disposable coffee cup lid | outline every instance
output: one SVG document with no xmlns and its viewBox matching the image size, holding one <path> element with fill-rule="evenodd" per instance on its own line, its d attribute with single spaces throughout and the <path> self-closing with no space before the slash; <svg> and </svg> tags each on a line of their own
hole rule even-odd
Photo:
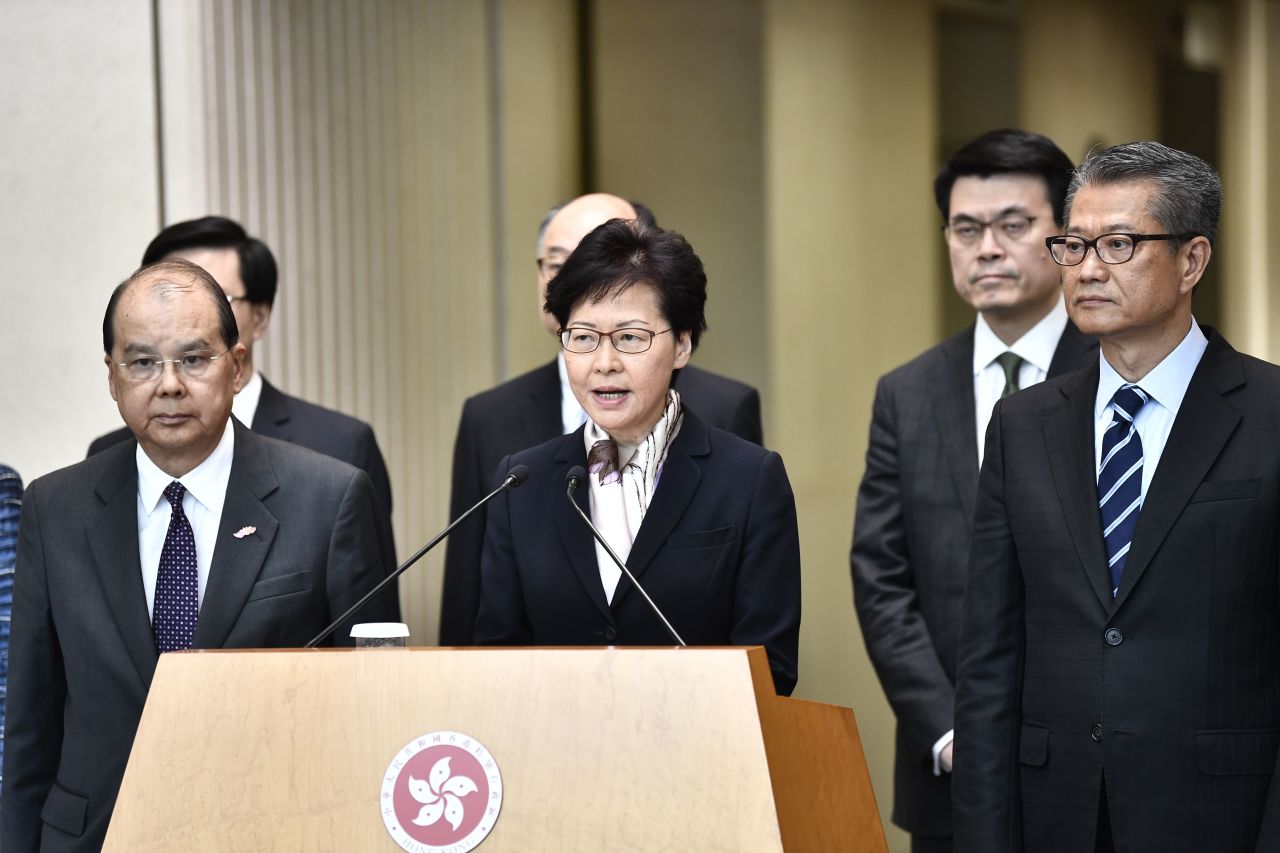
<svg viewBox="0 0 1280 853">
<path fill-rule="evenodd" d="M 376 638 L 380 639 L 406 637 L 410 636 L 408 626 L 404 623 L 396 623 L 381 622 L 377 623 L 361 623 L 353 626 L 350 633 L 351 638 Z"/>
</svg>

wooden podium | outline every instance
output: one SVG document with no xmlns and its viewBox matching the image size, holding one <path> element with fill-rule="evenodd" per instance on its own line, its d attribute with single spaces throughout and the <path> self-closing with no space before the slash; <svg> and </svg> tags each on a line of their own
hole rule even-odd
<svg viewBox="0 0 1280 853">
<path fill-rule="evenodd" d="M 496 824 L 479 850 L 495 851 L 883 851 L 887 850 L 853 714 L 845 708 L 775 696 L 763 648 L 603 648 L 203 651 L 161 656 L 105 842 L 107 851 L 395 851 L 400 849 L 383 824 L 379 795 L 390 763 L 405 746 L 427 732 L 462 732 L 482 743 L 501 769 L 503 798 Z"/>
</svg>

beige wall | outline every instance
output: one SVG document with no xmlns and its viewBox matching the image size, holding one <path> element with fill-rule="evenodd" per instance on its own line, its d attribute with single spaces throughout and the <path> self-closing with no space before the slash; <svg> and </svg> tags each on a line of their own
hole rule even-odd
<svg viewBox="0 0 1280 853">
<path fill-rule="evenodd" d="M 15 467 L 26 481 L 82 459 L 90 439 L 121 424 L 108 392 L 101 343 L 101 318 L 111 289 L 130 274 L 159 220 L 155 117 L 153 101 L 151 6 L 149 0 L 88 0 L 73 4 L 0 1 L 0 158 L 0 364 L 0 395 L 5 401 L 0 422 L 0 461 Z"/>
<path fill-rule="evenodd" d="M 598 0 L 595 4 L 594 109 L 597 164 L 594 189 L 638 199 L 651 206 L 660 225 L 684 233 L 701 258 L 708 274 L 708 332 L 694 357 L 696 364 L 757 385 L 768 402 L 767 325 L 761 308 L 765 296 L 761 6 L 758 0 L 650 0 L 641 4 L 623 0 Z"/>
<path fill-rule="evenodd" d="M 575 0 L 500 0 L 497 22 L 495 112 L 497 154 L 497 211 L 501 251 L 495 260 L 502 287 L 501 296 L 498 372 L 485 387 L 499 379 L 514 376 L 551 359 L 558 347 L 541 323 L 535 262 L 535 242 L 538 226 L 550 207 L 581 193 L 580 170 L 577 21 Z"/>
<path fill-rule="evenodd" d="M 1019 113 L 1022 127 L 1048 135 L 1077 163 L 1096 145 L 1112 145 L 1133 140 L 1154 138 L 1157 133 L 1157 47 L 1161 32 L 1152 13 L 1161 4 L 1146 2 L 1119 4 L 1105 0 L 1075 0 L 1068 8 L 1055 0 L 1025 0 L 1022 6 Z"/>
<path fill-rule="evenodd" d="M 935 128 L 931 6 L 923 0 L 903 0 L 890 7 L 877 2 L 826 3 L 773 0 L 765 4 L 766 302 L 772 394 L 767 428 L 771 446 L 782 452 L 795 491 L 801 527 L 804 589 L 799 695 L 854 707 L 886 826 L 891 808 L 892 717 L 865 653 L 854 616 L 848 558 L 856 487 L 860 477 L 876 377 L 936 341 L 938 312 L 934 253 L 912 249 L 917 239 L 934 237 L 936 229 L 928 181 L 933 169 Z M 890 830 L 892 850 L 906 850 L 903 834 Z"/>
</svg>

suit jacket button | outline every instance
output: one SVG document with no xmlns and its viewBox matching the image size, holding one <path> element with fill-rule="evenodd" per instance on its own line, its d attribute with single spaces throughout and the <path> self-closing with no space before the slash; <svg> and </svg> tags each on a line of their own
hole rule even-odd
<svg viewBox="0 0 1280 853">
<path fill-rule="evenodd" d="M 604 632 L 604 637 L 606 641 L 611 643 L 616 640 L 617 632 L 614 627 L 607 627 Z"/>
<path fill-rule="evenodd" d="M 1101 742 L 1103 739 L 1103 728 L 1101 724 L 1094 724 L 1090 733 L 1090 738 L 1096 742 Z"/>
<path fill-rule="evenodd" d="M 1124 638 L 1122 631 L 1113 627 L 1106 630 L 1104 637 L 1105 642 L 1111 646 L 1118 646 L 1123 642 Z"/>
</svg>

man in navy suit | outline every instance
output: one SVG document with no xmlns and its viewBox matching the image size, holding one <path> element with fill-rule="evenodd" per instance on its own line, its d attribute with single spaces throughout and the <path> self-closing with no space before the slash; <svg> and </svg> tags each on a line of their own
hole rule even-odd
<svg viewBox="0 0 1280 853">
<path fill-rule="evenodd" d="M 231 417 L 232 400 L 243 381 L 244 347 L 238 343 L 237 323 L 220 287 L 202 268 L 181 260 L 146 267 L 115 290 L 102 327 L 108 387 L 135 438 L 32 482 L 23 500 L 14 595 L 3 785 L 0 801 L 0 845 L 6 853 L 100 850 L 160 653 L 189 648 L 300 647 L 384 578 L 375 499 L 367 476 L 355 467 L 295 445 L 257 435 Z M 389 603 L 375 599 L 360 616 L 373 621 L 391 618 Z M 334 641 L 348 642 L 349 626 L 341 626 Z"/>
<path fill-rule="evenodd" d="M 373 486 L 378 507 L 380 534 L 388 551 L 386 564 L 394 567 L 396 561 L 391 521 L 392 495 L 387 468 L 372 428 L 363 421 L 283 393 L 254 368 L 254 345 L 267 331 L 277 290 L 278 270 L 272 252 L 263 242 L 247 234 L 240 224 L 221 216 L 208 216 L 169 225 L 154 238 L 143 254 L 142 266 L 173 258 L 191 261 L 207 270 L 222 287 L 236 317 L 241 342 L 245 348 L 245 383 L 233 402 L 233 414 L 256 433 L 296 444 L 348 463 L 365 471 Z M 124 427 L 93 440 L 88 451 L 90 456 L 133 437 L 128 427 Z M 387 592 L 398 609 L 396 589 Z"/>
<path fill-rule="evenodd" d="M 965 853 L 1081 853 L 1254 853 L 1280 849 L 1280 528 L 1280 367 L 1237 353 L 1218 332 L 1195 322 L 1192 299 L 1215 247 L 1222 192 L 1217 173 L 1199 158 L 1154 142 L 1135 142 L 1096 152 L 1077 168 L 1068 194 L 1066 230 L 1046 241 L 1063 272 L 1067 308 L 1080 330 L 1099 336 L 1101 358 L 1085 368 L 1002 400 L 993 412 L 976 504 L 957 682 L 954 792 L 956 849 Z"/>
<path fill-rule="evenodd" d="M 586 418 L 568 386 L 561 355 L 549 362 L 465 401 L 454 447 L 450 515 L 456 518 L 490 491 L 497 466 L 505 456 L 577 429 Z M 590 194 L 553 209 L 542 222 L 537 241 L 538 301 L 540 318 L 554 341 L 558 335 L 558 323 L 543 307 L 547 285 L 584 236 L 609 219 L 637 219 L 654 226 L 653 214 L 645 207 L 608 194 Z M 480 592 L 480 561 L 486 521 L 482 510 L 454 529 L 447 544 L 441 614 L 440 641 L 442 645 L 472 645 Z M 763 444 L 759 395 L 755 388 L 691 365 L 681 370 L 675 385 L 686 405 L 709 425 L 730 431 L 753 443 Z"/>
<path fill-rule="evenodd" d="M 935 196 L 943 219 L 955 288 L 976 313 L 976 323 L 881 378 L 875 396 L 865 470 L 858 496 L 851 561 L 857 610 L 866 647 L 897 718 L 893 821 L 911 833 L 914 853 L 950 851 L 953 705 L 960 608 L 983 435 L 993 404 L 1003 394 L 1085 365 L 1096 356 L 1096 343 L 1069 323 L 1061 294 L 1060 273 L 1042 240 L 1060 228 L 1072 162 L 1049 138 L 1022 130 L 996 130 L 974 139 L 952 155 L 935 179 Z"/>
</svg>

